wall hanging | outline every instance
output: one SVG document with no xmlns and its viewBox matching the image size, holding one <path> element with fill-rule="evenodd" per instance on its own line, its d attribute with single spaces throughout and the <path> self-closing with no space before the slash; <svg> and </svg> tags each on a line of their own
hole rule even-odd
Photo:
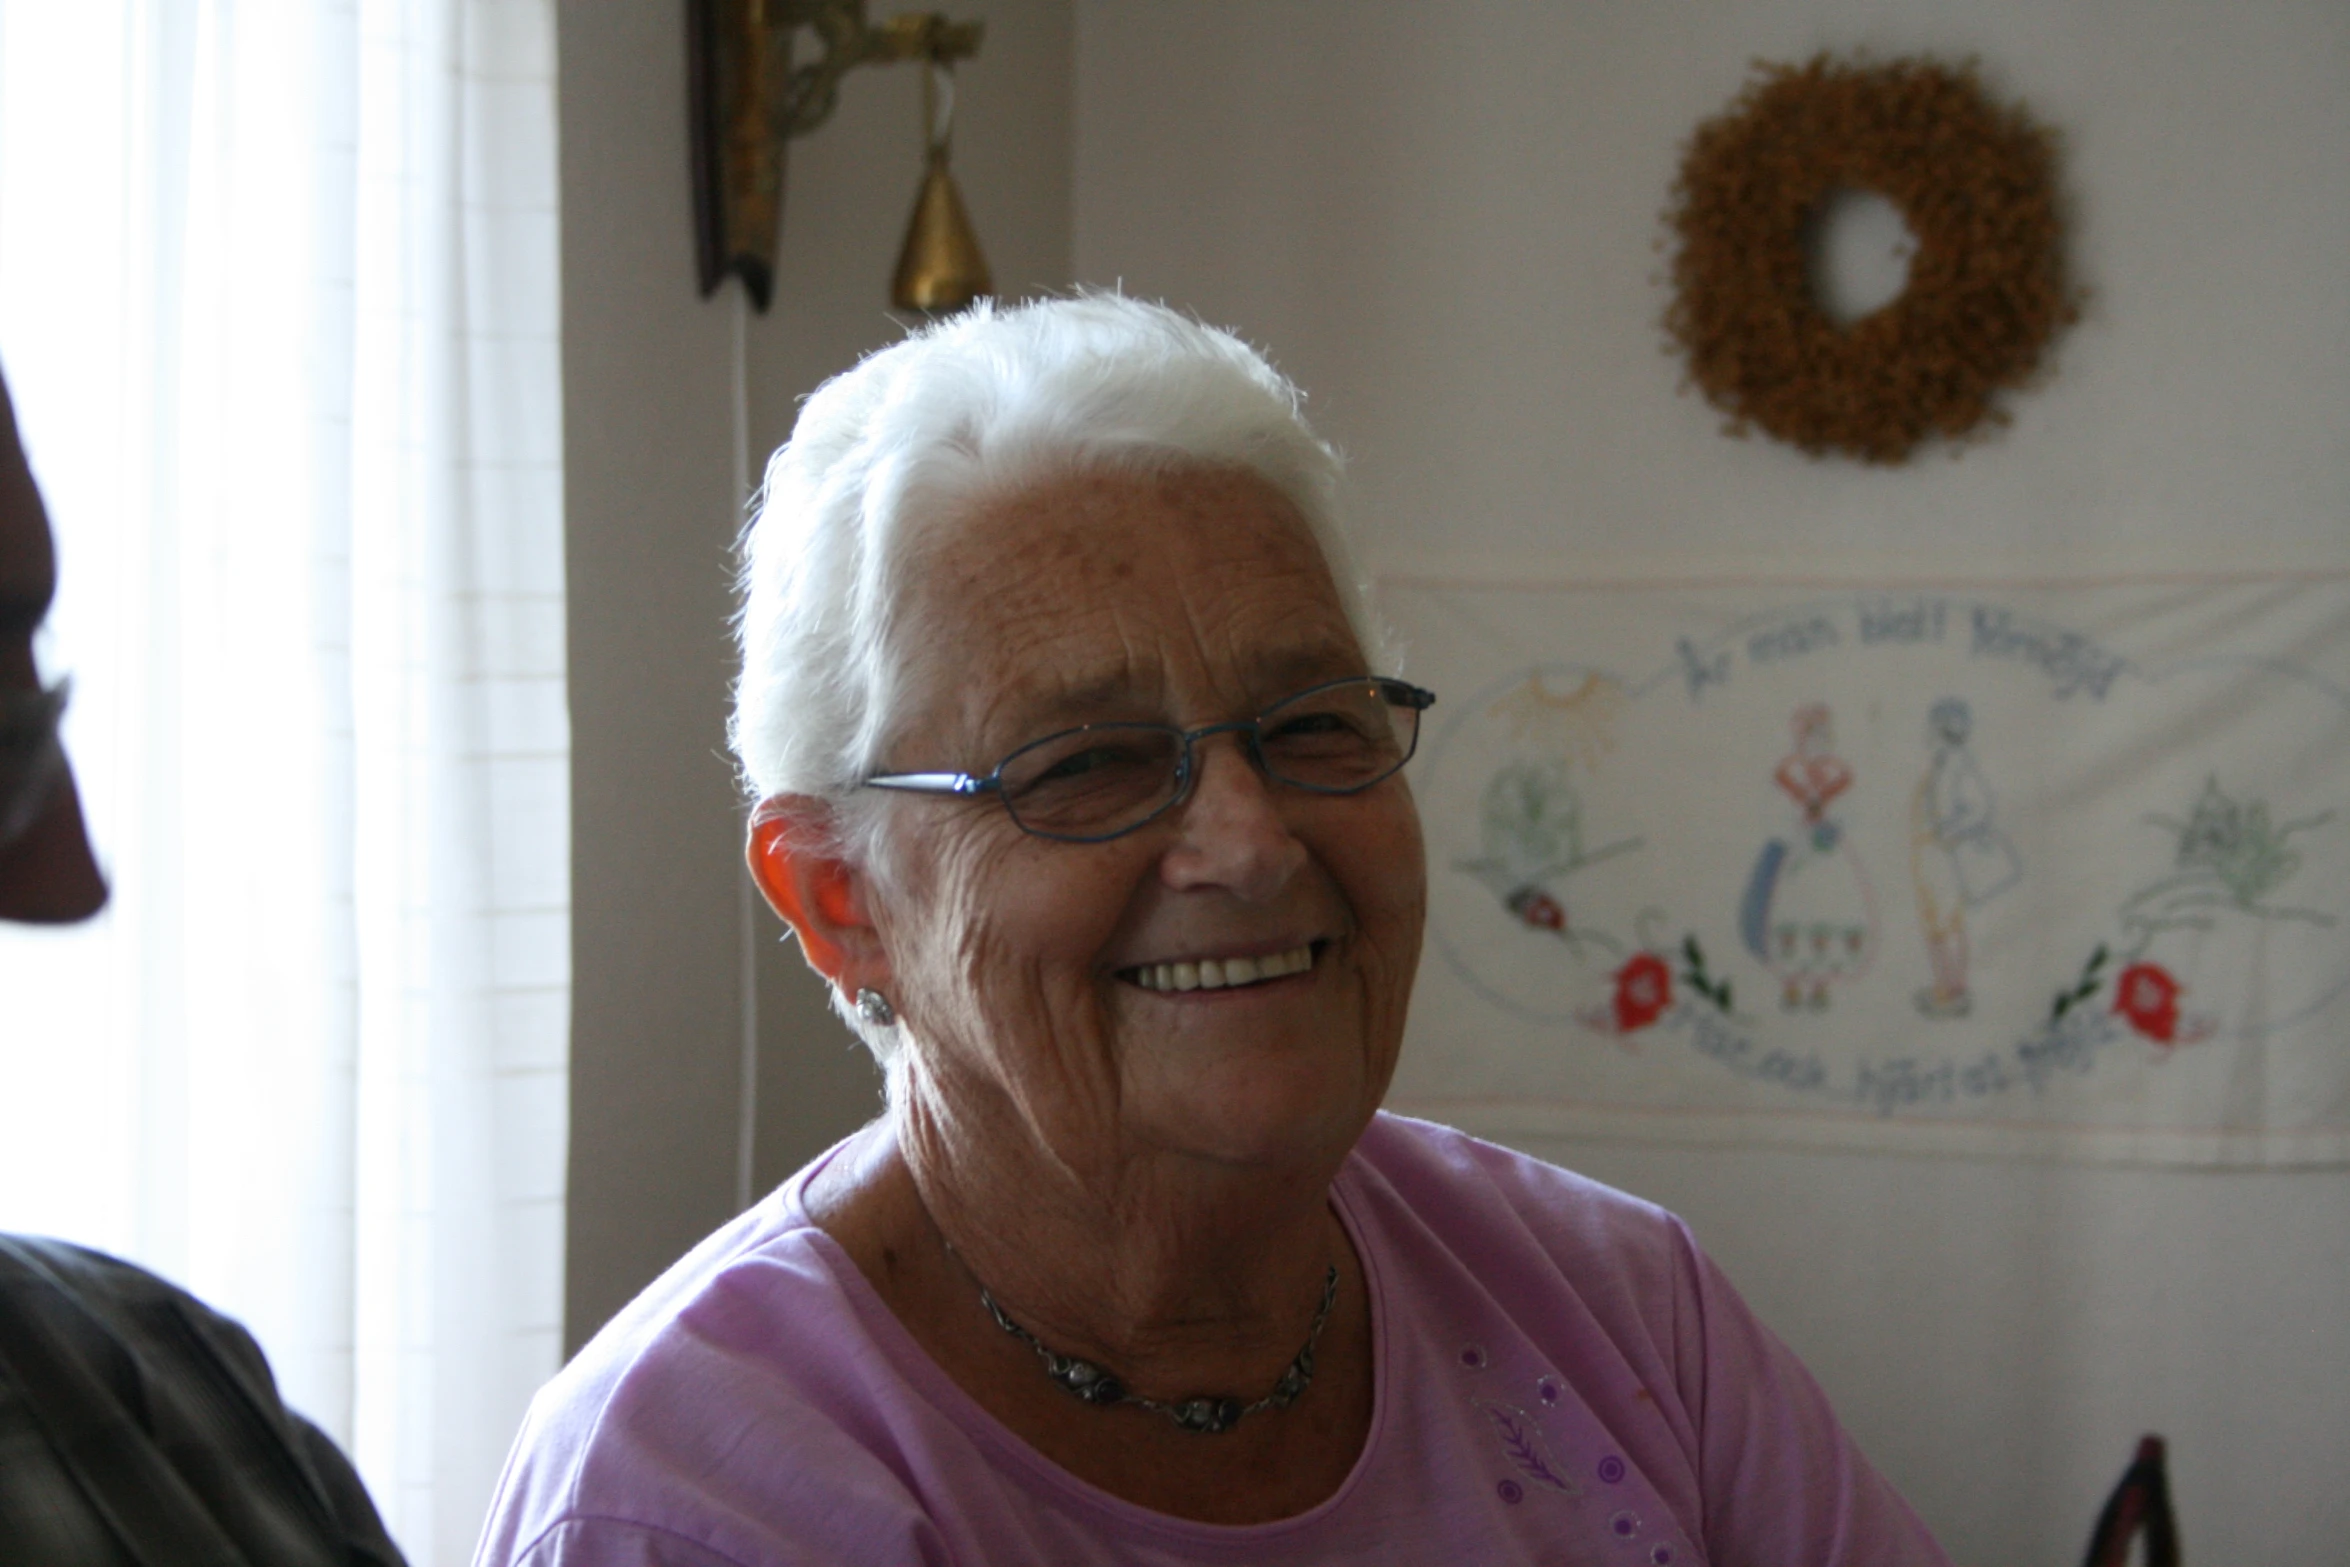
<svg viewBox="0 0 2350 1567">
<path fill-rule="evenodd" d="M 764 312 L 772 297 L 782 214 L 786 142 L 817 129 L 834 112 L 842 79 L 856 66 L 918 60 L 924 67 L 925 170 L 892 282 L 891 300 L 899 309 L 941 311 L 959 308 L 993 289 L 988 268 L 948 168 L 953 106 L 952 67 L 978 51 L 984 24 L 952 21 L 939 13 L 904 13 L 876 26 L 867 22 L 861 0 L 688 0 L 693 182 L 699 284 L 706 297 L 730 275 L 739 275 L 754 306 Z M 794 66 L 794 38 L 801 29 L 812 31 L 821 52 L 813 62 Z"/>
<path fill-rule="evenodd" d="M 1488 1135 L 1575 1135 L 2196 1165 L 2295 1166 L 2350 1158 L 2350 574 L 2294 577 L 1811 586 L 1755 581 L 1504 586 L 1389 579 L 1381 595 L 1422 679 L 1444 694 L 1413 765 L 1429 857 L 1428 948 L 1391 1104 Z"/>
<path fill-rule="evenodd" d="M 2006 420 L 1996 398 L 2033 380 L 2052 336 L 2077 316 L 2078 295 L 2065 274 L 2053 137 L 2019 106 L 1994 103 L 1971 67 L 1909 57 L 1881 63 L 1839 61 L 1823 53 L 1800 66 L 1759 62 L 1739 97 L 1691 135 L 1665 216 L 1675 246 L 1666 332 L 1686 358 L 1688 381 L 1728 417 L 1729 434 L 1757 427 L 1814 455 L 1837 453 L 1875 464 L 1901 464 L 1927 441 L 1972 439 Z M 1889 305 L 1839 324 L 1819 300 L 1810 259 L 1823 213 L 1845 192 L 1874 192 L 1897 207 L 1916 241 L 1906 286 Z"/>
</svg>

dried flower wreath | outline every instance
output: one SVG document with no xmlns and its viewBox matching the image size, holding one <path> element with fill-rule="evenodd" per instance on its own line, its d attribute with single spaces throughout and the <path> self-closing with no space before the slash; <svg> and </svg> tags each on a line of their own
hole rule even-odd
<svg viewBox="0 0 2350 1567">
<path fill-rule="evenodd" d="M 1729 417 L 1729 434 L 1759 428 L 1814 455 L 1838 451 L 1874 464 L 1902 464 L 1926 439 L 1975 439 L 2006 420 L 1993 396 L 2030 381 L 2053 334 L 2079 314 L 2062 258 L 2053 137 L 2018 108 L 1995 105 L 1984 93 L 1971 63 L 1952 67 L 1913 57 L 1882 63 L 1842 63 L 1823 53 L 1800 67 L 1758 61 L 1738 99 L 1692 133 L 1665 217 L 1676 243 L 1665 329 L 1687 358 L 1689 381 Z M 1807 233 L 1828 199 L 1841 190 L 1876 192 L 1899 208 L 1917 242 L 1905 289 L 1891 304 L 1842 326 L 1832 321 L 1814 296 L 1807 261 Z"/>
</svg>

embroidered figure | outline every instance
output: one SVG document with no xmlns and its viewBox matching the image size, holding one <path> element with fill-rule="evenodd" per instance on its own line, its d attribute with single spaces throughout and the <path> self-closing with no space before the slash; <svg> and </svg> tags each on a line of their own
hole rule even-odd
<svg viewBox="0 0 2350 1567">
<path fill-rule="evenodd" d="M 1620 682 L 1597 674 L 1587 675 L 1569 692 L 1553 693 L 1538 670 L 1518 686 L 1490 704 L 1489 713 L 1507 723 L 1513 742 L 1534 750 L 1555 755 L 1572 764 L 1591 769 L 1615 747 L 1615 728 L 1629 704 L 1630 696 Z"/>
<path fill-rule="evenodd" d="M 2182 1010 L 2188 987 L 2170 967 L 2149 955 L 2158 938 L 2180 930 L 2207 937 L 2231 917 L 2332 927 L 2336 917 L 2320 910 L 2274 904 L 2267 900 L 2299 870 L 2302 857 L 2286 843 L 2292 836 L 2327 824 L 2335 814 L 2329 811 L 2274 825 L 2264 801 L 2238 802 L 2220 788 L 2215 775 L 2208 778 L 2185 821 L 2154 815 L 2146 820 L 2175 834 L 2173 870 L 2128 898 L 2117 914 L 2127 939 L 2117 955 L 2101 942 L 2074 984 L 2054 997 L 2049 1021 L 2055 1026 L 2102 991 L 2109 960 L 2115 968 L 2111 1012 L 2139 1035 L 2165 1048 L 2208 1040 L 2219 1028 L 2214 1016 Z"/>
<path fill-rule="evenodd" d="M 1825 1010 L 1833 985 L 1855 981 L 1866 971 L 1876 941 L 1873 902 L 1863 866 L 1828 807 L 1854 785 L 1852 769 L 1835 754 L 1831 713 L 1826 704 L 1812 703 L 1798 709 L 1791 718 L 1795 748 L 1774 769 L 1774 782 L 1799 808 L 1798 830 L 1792 839 L 1770 839 L 1758 857 L 1740 905 L 1740 932 L 1747 949 L 1779 979 L 1783 1008 Z"/>
<path fill-rule="evenodd" d="M 2274 906 L 2262 901 L 2291 878 L 2300 865 L 2300 855 L 2286 845 L 2288 838 L 2331 821 L 2331 810 L 2272 827 L 2265 802 L 2239 803 L 2221 790 L 2215 775 L 2209 777 L 2186 822 L 2164 817 L 2148 817 L 2150 823 L 2171 829 L 2177 836 L 2173 872 L 2133 896 L 2121 911 L 2122 923 L 2134 938 L 2130 956 L 2141 955 L 2157 934 L 2173 929 L 2212 930 L 2219 914 L 2234 912 L 2262 920 L 2297 921 L 2328 927 L 2336 923 L 2330 915 L 2312 909 Z"/>
<path fill-rule="evenodd" d="M 1919 919 L 1928 954 L 1932 982 L 1915 996 L 1918 1011 L 1931 1018 L 1958 1018 L 1969 1013 L 1967 913 L 2012 887 L 2022 874 L 2016 850 L 1994 825 L 1995 796 L 1968 747 L 1972 726 L 1971 708 L 1964 700 L 1950 696 L 1934 703 L 1928 718 L 1929 761 L 1911 799 L 1911 865 Z"/>
<path fill-rule="evenodd" d="M 1482 881 L 1523 925 L 1558 936 L 1578 958 L 1587 942 L 1614 956 L 1622 956 L 1624 943 L 1603 932 L 1579 927 L 1570 917 L 1563 890 L 1568 879 L 1599 862 L 1640 847 L 1639 838 L 1621 840 L 1590 851 L 1584 848 L 1582 808 L 1563 759 L 1513 761 L 1499 769 L 1488 782 L 1480 801 L 1480 858 L 1456 862 L 1455 868 Z"/>
</svg>

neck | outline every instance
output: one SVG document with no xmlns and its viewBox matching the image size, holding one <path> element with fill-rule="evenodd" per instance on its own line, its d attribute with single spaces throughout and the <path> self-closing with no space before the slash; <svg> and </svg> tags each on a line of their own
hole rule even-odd
<svg viewBox="0 0 2350 1567">
<path fill-rule="evenodd" d="M 971 1112 L 966 1098 L 932 1093 L 916 1074 L 908 1083 L 894 1117 L 897 1151 L 936 1242 L 974 1304 L 983 1286 L 1015 1320 L 1054 1350 L 1103 1364 L 1145 1395 L 1181 1397 L 1211 1389 L 1254 1397 L 1288 1364 L 1310 1323 L 1328 1271 L 1348 1250 L 1327 1198 L 1345 1148 L 1268 1162 L 1238 1161 L 1155 1147 L 1121 1146 L 1078 1162 L 1056 1154 L 1015 1116 Z"/>
</svg>

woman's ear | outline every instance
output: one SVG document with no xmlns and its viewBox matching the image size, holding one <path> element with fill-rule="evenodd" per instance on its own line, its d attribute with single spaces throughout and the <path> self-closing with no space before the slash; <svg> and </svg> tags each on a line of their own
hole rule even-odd
<svg viewBox="0 0 2350 1567">
<path fill-rule="evenodd" d="M 750 873 L 773 910 L 792 927 L 808 964 L 849 996 L 867 987 L 886 991 L 890 968 L 869 908 L 866 875 L 839 852 L 831 804 L 810 796 L 779 796 L 762 803 L 752 820 L 746 853 Z"/>
</svg>

